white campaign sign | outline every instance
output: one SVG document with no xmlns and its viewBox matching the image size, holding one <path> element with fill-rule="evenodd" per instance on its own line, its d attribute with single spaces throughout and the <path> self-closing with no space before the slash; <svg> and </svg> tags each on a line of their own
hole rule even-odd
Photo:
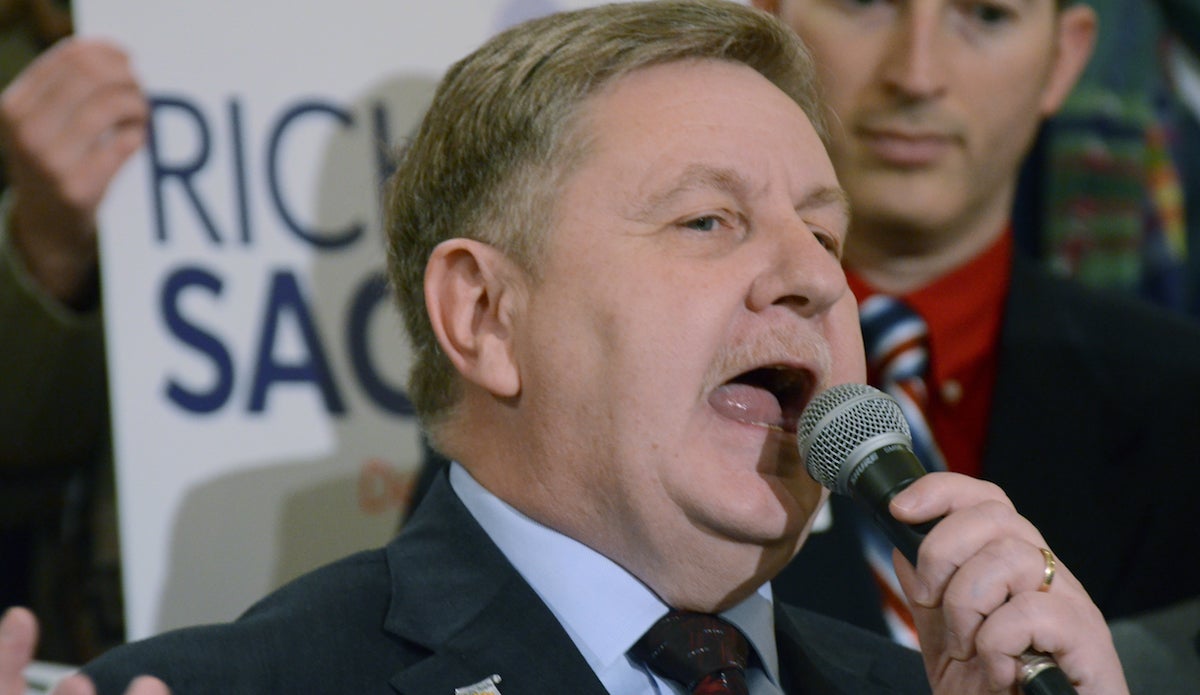
<svg viewBox="0 0 1200 695">
<path fill-rule="evenodd" d="M 499 29 L 532 16 L 591 3 L 578 0 L 442 0 L 433 3 L 360 0 L 300 4 L 284 0 L 75 0 L 78 33 L 114 39 L 129 51 L 153 106 L 149 142 L 120 173 L 102 209 L 102 254 L 128 635 L 131 640 L 181 625 L 232 619 L 256 599 L 297 574 L 358 549 L 381 545 L 395 532 L 420 455 L 419 436 L 403 390 L 408 358 L 396 313 L 382 284 L 384 266 L 376 190 L 387 169 L 386 153 L 417 121 L 444 69 Z"/>
</svg>

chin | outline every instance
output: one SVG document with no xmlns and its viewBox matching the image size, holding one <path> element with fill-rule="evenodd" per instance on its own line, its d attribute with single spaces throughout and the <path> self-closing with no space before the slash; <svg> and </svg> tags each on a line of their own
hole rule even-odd
<svg viewBox="0 0 1200 695">
<path fill-rule="evenodd" d="M 912 175 L 897 177 L 880 177 L 876 180 L 864 183 L 859 199 L 870 200 L 872 205 L 854 209 L 857 217 L 867 228 L 874 226 L 885 228 L 918 230 L 938 226 L 951 215 L 941 209 L 946 200 L 947 185 L 915 181 Z"/>
<path fill-rule="evenodd" d="M 685 510 L 694 525 L 706 529 L 710 534 L 737 542 L 761 545 L 784 542 L 799 535 L 808 525 L 809 519 L 822 501 L 822 488 L 808 475 L 794 450 L 794 441 L 785 453 L 778 444 L 767 437 L 766 445 L 760 441 L 752 449 L 744 446 L 719 448 L 720 456 L 701 461 L 687 470 L 675 469 L 667 490 L 675 505 Z"/>
<path fill-rule="evenodd" d="M 754 485 L 744 487 L 728 486 L 720 503 L 710 507 L 709 527 L 718 535 L 734 542 L 760 546 L 769 546 L 793 543 L 807 528 L 820 500 L 820 495 L 797 494 L 796 485 L 772 476 L 760 476 Z"/>
</svg>

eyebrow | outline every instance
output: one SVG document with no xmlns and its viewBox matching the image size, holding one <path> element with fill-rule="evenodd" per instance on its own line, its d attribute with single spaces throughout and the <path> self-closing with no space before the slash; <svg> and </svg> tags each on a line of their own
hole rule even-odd
<svg viewBox="0 0 1200 695">
<path fill-rule="evenodd" d="M 837 208 L 838 212 L 848 219 L 850 215 L 850 203 L 848 195 L 843 188 L 834 186 L 821 186 L 809 192 L 795 209 L 799 211 L 829 207 Z"/>
<path fill-rule="evenodd" d="M 653 194 L 637 208 L 636 213 L 641 219 L 653 217 L 657 211 L 667 206 L 677 197 L 694 190 L 713 189 L 738 197 L 748 197 L 752 190 L 751 184 L 735 170 L 698 164 L 688 165 L 670 188 Z M 844 189 L 836 186 L 819 186 L 807 192 L 795 207 L 796 211 L 802 211 L 835 206 L 848 220 L 850 212 L 849 198 Z"/>
<path fill-rule="evenodd" d="M 635 214 L 638 218 L 645 219 L 654 217 L 662 208 L 669 206 L 672 201 L 683 194 L 696 190 L 715 189 L 737 197 L 745 197 L 750 189 L 749 183 L 739 174 L 731 169 L 712 167 L 705 165 L 693 164 L 686 167 L 684 171 L 669 188 L 654 193 L 637 207 Z"/>
</svg>

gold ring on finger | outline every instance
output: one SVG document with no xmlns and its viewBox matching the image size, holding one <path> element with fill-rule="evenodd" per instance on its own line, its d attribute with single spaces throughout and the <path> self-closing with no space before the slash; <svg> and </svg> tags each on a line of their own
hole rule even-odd
<svg viewBox="0 0 1200 695">
<path fill-rule="evenodd" d="M 1038 591 L 1045 592 L 1049 590 L 1056 572 L 1056 561 L 1052 552 L 1046 548 L 1039 548 L 1044 558 L 1044 571 L 1041 584 L 1038 588 Z"/>
</svg>

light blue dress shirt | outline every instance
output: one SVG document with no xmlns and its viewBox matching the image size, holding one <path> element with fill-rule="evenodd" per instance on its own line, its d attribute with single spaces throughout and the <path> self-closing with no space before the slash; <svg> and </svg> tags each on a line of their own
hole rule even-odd
<svg viewBox="0 0 1200 695">
<path fill-rule="evenodd" d="M 459 463 L 450 464 L 450 485 L 477 521 L 557 618 L 608 692 L 617 695 L 658 695 L 684 692 L 679 685 L 662 680 L 626 655 L 629 649 L 660 618 L 669 611 L 669 607 L 635 577 L 608 558 L 573 539 L 532 520 L 487 491 Z M 751 695 L 782 695 L 774 633 L 772 597 L 769 584 L 764 584 L 758 591 L 720 616 L 745 633 L 759 661 L 746 672 Z"/>
</svg>

